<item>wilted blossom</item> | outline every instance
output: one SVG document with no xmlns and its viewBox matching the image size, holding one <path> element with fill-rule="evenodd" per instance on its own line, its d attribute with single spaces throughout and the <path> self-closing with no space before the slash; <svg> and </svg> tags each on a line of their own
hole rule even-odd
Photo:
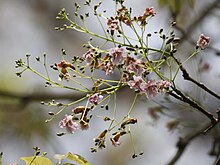
<svg viewBox="0 0 220 165">
<path fill-rule="evenodd" d="M 89 98 L 89 102 L 95 104 L 96 106 L 101 99 L 102 101 L 103 96 L 100 94 L 96 93 L 94 94 Z"/>
<path fill-rule="evenodd" d="M 119 21 L 114 19 L 113 17 L 112 17 L 108 19 L 107 24 L 109 28 L 112 35 L 114 34 L 114 31 L 119 29 Z"/>
<path fill-rule="evenodd" d="M 136 75 L 141 75 L 144 71 L 144 70 L 141 66 L 141 61 L 137 59 L 135 59 L 131 57 L 127 57 L 126 60 L 126 71 L 130 73 L 134 73 Z"/>
<path fill-rule="evenodd" d="M 146 82 L 141 78 L 143 77 L 139 76 L 134 75 L 133 78 L 133 80 L 128 81 L 128 85 L 131 86 L 129 87 L 137 91 L 144 92 L 144 87 L 146 84 Z"/>
<path fill-rule="evenodd" d="M 115 65 L 110 61 L 105 61 L 107 62 L 103 62 L 100 64 L 100 68 L 101 67 L 104 72 L 105 70 L 105 74 L 108 75 L 109 75 L 109 74 L 114 72 Z"/>
<path fill-rule="evenodd" d="M 109 53 L 112 57 L 112 62 L 115 64 L 120 64 L 123 60 L 124 50 L 125 52 L 124 48 L 120 47 L 121 48 L 118 47 L 110 49 L 110 52 Z"/>
<path fill-rule="evenodd" d="M 93 54 L 92 50 L 88 50 L 85 54 L 84 53 L 82 57 L 85 59 L 86 59 L 87 64 L 91 64 L 93 60 Z"/>
<path fill-rule="evenodd" d="M 201 49 L 205 49 L 210 43 L 211 42 L 211 38 L 209 37 L 207 37 L 203 34 L 201 34 L 197 42 L 197 46 L 201 47 Z"/>
<path fill-rule="evenodd" d="M 110 138 L 111 143 L 112 141 L 112 145 L 116 147 L 120 145 L 121 143 L 118 141 L 121 135 L 120 131 L 119 133 L 118 131 L 116 134 L 111 137 Z"/>
<path fill-rule="evenodd" d="M 9 165 L 18 165 L 18 163 L 12 163 Z"/>
<path fill-rule="evenodd" d="M 171 83 L 165 80 L 161 80 L 161 81 L 157 83 L 158 89 L 161 93 L 165 93 L 167 89 L 171 86 Z"/>
<path fill-rule="evenodd" d="M 158 92 L 157 84 L 155 80 L 150 80 L 146 83 L 145 84 L 142 88 L 144 89 L 144 93 L 146 94 L 147 98 L 151 98 L 150 99 L 156 96 L 157 96 Z"/>
<path fill-rule="evenodd" d="M 68 72 L 67 68 L 71 68 L 71 69 L 75 70 L 75 67 L 70 63 L 64 60 L 60 60 L 62 61 L 56 65 L 60 68 L 61 68 L 61 74 L 59 76 L 60 79 L 58 80 L 64 80 L 62 79 L 66 80 L 70 78 L 70 74 Z"/>
<path fill-rule="evenodd" d="M 59 124 L 60 128 L 66 128 L 67 131 L 71 133 L 74 133 L 78 128 L 78 126 L 77 121 L 76 123 L 73 119 L 73 116 L 71 115 L 65 115 L 64 119 L 61 120 Z"/>
</svg>

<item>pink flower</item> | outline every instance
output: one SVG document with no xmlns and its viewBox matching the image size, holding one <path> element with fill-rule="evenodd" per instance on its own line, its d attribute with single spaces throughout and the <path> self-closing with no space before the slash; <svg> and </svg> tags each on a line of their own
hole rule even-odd
<svg viewBox="0 0 220 165">
<path fill-rule="evenodd" d="M 150 8 L 146 8 L 145 11 L 144 16 L 155 16 L 156 14 L 154 8 L 155 7 L 148 7 Z"/>
<path fill-rule="evenodd" d="M 211 42 L 211 38 L 209 37 L 207 37 L 203 34 L 201 34 L 197 42 L 197 46 L 201 47 L 201 49 L 205 49 L 210 43 Z"/>
<path fill-rule="evenodd" d="M 158 92 L 157 91 L 157 85 L 155 81 L 156 80 L 149 80 L 145 85 L 144 83 L 144 87 L 142 87 L 144 90 L 145 95 L 146 93 L 147 98 L 151 99 L 156 96 L 157 96 Z"/>
<path fill-rule="evenodd" d="M 109 75 L 109 74 L 114 72 L 115 65 L 110 61 L 105 61 L 107 62 L 102 62 L 100 66 L 101 67 L 104 72 L 105 70 L 105 74 L 108 75 Z"/>
<path fill-rule="evenodd" d="M 18 163 L 12 163 L 9 165 L 18 165 Z"/>
<path fill-rule="evenodd" d="M 92 50 L 88 50 L 85 54 L 84 53 L 82 57 L 85 59 L 86 59 L 87 64 L 91 64 L 93 60 L 93 54 Z"/>
<path fill-rule="evenodd" d="M 99 101 L 103 99 L 103 96 L 97 93 L 93 94 L 89 99 L 89 102 L 94 104 L 97 105 Z"/>
<path fill-rule="evenodd" d="M 137 91 L 144 92 L 144 88 L 143 88 L 146 84 L 146 83 L 142 78 L 141 76 L 135 76 L 134 74 L 133 79 L 132 81 L 131 79 L 128 83 L 128 84 L 130 87 L 131 88 Z"/>
<path fill-rule="evenodd" d="M 72 118 L 74 117 L 71 115 L 65 115 L 64 119 L 61 120 L 59 124 L 60 128 L 66 128 L 67 131 L 71 133 L 73 133 L 78 129 L 78 125 L 77 122 L 75 122 Z"/>
<path fill-rule="evenodd" d="M 165 93 L 167 89 L 171 86 L 171 83 L 167 81 L 161 81 L 157 83 L 157 86 L 159 90 L 161 93 Z"/>
<path fill-rule="evenodd" d="M 123 60 L 124 48 L 120 47 L 120 48 L 117 47 L 115 48 L 110 49 L 110 52 L 109 53 L 112 57 L 112 61 L 114 64 L 118 64 L 122 62 Z"/>
<path fill-rule="evenodd" d="M 134 73 L 136 75 L 141 75 L 144 71 L 144 70 L 141 66 L 141 61 L 133 58 L 131 57 L 127 57 L 126 62 L 127 67 L 126 65 L 126 71 L 130 73 Z"/>
</svg>

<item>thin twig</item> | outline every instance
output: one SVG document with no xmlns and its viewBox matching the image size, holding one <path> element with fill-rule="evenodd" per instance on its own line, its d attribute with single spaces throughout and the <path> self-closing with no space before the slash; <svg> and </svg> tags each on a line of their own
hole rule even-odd
<svg viewBox="0 0 220 165">
<path fill-rule="evenodd" d="M 193 140 L 200 135 L 202 135 L 204 131 L 208 126 L 209 128 L 210 123 L 208 123 L 206 124 L 198 129 L 199 130 L 194 131 L 187 135 L 183 138 L 179 138 L 179 142 L 178 140 L 176 147 L 177 145 L 177 151 L 173 157 L 168 163 L 167 165 L 173 165 L 177 162 L 184 152 L 189 143 Z"/>
</svg>

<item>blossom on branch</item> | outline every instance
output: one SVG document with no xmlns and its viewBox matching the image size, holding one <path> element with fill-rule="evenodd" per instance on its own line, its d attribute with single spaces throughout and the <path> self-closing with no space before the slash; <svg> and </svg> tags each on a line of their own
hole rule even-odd
<svg viewBox="0 0 220 165">
<path fill-rule="evenodd" d="M 71 115 L 65 115 L 64 119 L 61 120 L 59 124 L 60 128 L 66 128 L 67 131 L 71 133 L 74 133 L 78 128 L 78 126 L 77 121 L 76 123 L 73 119 L 73 116 Z"/>
<path fill-rule="evenodd" d="M 86 60 L 87 64 L 91 64 L 93 60 L 93 54 L 92 50 L 88 50 L 85 54 L 84 53 L 82 57 Z"/>
<path fill-rule="evenodd" d="M 115 64 L 120 64 L 123 60 L 123 56 L 125 51 L 124 48 L 120 47 L 121 48 L 118 47 L 110 49 L 110 52 L 109 53 L 112 57 L 112 62 Z"/>
<path fill-rule="evenodd" d="M 146 83 L 145 83 L 143 88 L 144 90 L 144 92 L 147 97 L 147 98 L 151 99 L 156 96 L 157 96 L 158 92 L 157 84 L 155 80 L 150 80 Z"/>
<path fill-rule="evenodd" d="M 97 93 L 93 94 L 89 99 L 89 102 L 95 104 L 96 106 L 101 99 L 102 101 L 103 96 Z"/>
<path fill-rule="evenodd" d="M 141 75 L 144 71 L 144 70 L 141 65 L 141 61 L 132 57 L 129 57 L 129 55 L 126 59 L 126 71 L 130 73 L 134 73 L 136 75 Z"/>
<path fill-rule="evenodd" d="M 203 34 L 201 34 L 197 42 L 197 46 L 201 48 L 201 49 L 205 49 L 210 43 L 211 42 L 211 38 L 209 37 L 207 37 Z"/>
</svg>

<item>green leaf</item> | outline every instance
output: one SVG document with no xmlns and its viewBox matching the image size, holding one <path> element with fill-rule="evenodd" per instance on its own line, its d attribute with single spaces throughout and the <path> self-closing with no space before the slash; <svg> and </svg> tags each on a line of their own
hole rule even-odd
<svg viewBox="0 0 220 165">
<path fill-rule="evenodd" d="M 62 165 L 74 165 L 76 164 L 68 163 L 66 163 L 64 164 Z"/>
<path fill-rule="evenodd" d="M 19 158 L 24 161 L 25 161 L 26 165 L 52 165 L 52 161 L 45 157 L 37 156 L 33 156 L 29 157 L 25 157 Z"/>
<path fill-rule="evenodd" d="M 66 156 L 68 159 L 78 163 L 81 165 L 90 165 L 90 163 L 83 157 L 77 154 L 73 154 L 69 152 Z"/>
</svg>

